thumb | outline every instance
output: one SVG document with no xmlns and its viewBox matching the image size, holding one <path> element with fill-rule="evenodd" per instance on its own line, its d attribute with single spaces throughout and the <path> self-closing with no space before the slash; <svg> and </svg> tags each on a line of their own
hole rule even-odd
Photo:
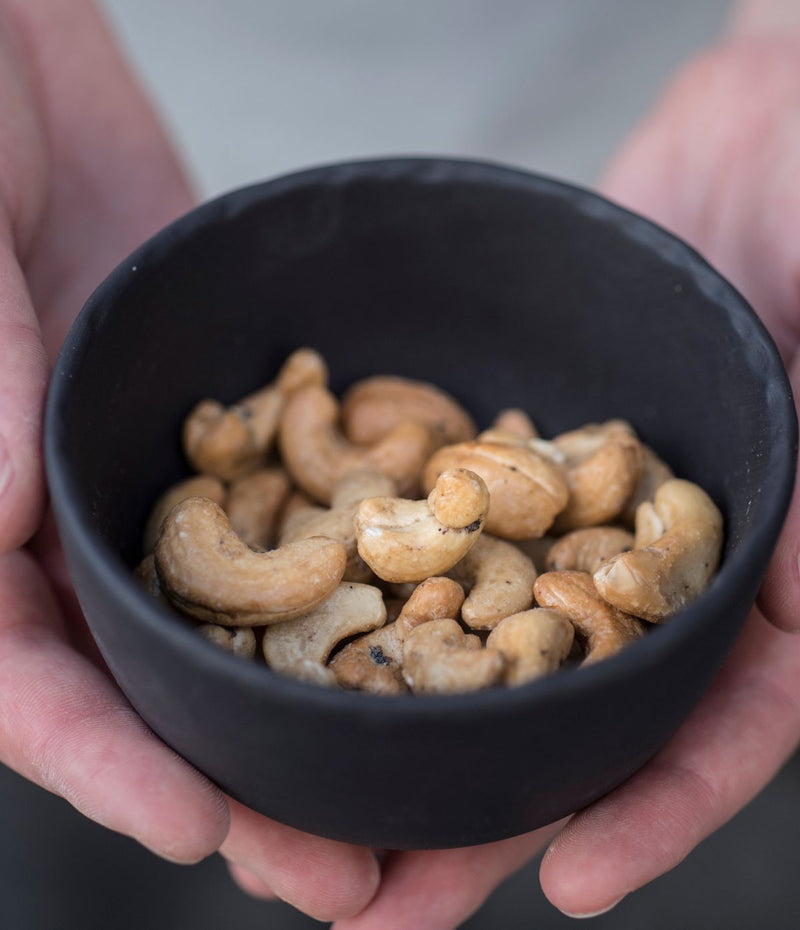
<svg viewBox="0 0 800 930">
<path fill-rule="evenodd" d="M 22 271 L 17 261 L 10 234 L 0 235 L 0 553 L 8 552 L 24 544 L 35 531 L 41 519 L 45 496 L 41 444 L 42 412 L 49 367 L 38 324 Z"/>
</svg>

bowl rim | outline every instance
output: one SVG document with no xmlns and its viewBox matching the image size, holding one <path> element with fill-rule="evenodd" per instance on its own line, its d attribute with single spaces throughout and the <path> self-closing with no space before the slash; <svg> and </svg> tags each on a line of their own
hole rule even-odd
<svg viewBox="0 0 800 930">
<path fill-rule="evenodd" d="M 473 720 L 555 702 L 571 694 L 599 690 L 660 664 L 682 648 L 714 602 L 730 603 L 725 584 L 748 566 L 753 552 L 771 552 L 784 521 L 794 484 L 798 431 L 791 386 L 771 335 L 741 294 L 692 247 L 664 228 L 586 188 L 539 173 L 493 161 L 436 156 L 405 156 L 353 160 L 320 165 L 240 187 L 204 202 L 154 234 L 118 264 L 90 295 L 63 342 L 50 380 L 45 411 L 45 459 L 48 482 L 58 521 L 67 525 L 79 549 L 100 580 L 147 629 L 186 654 L 187 660 L 214 677 L 232 678 L 265 699 L 302 706 L 315 713 L 346 713 L 357 717 L 407 720 L 463 717 Z M 222 222 L 258 204 L 315 184 L 342 185 L 367 179 L 435 184 L 457 180 L 560 198 L 580 213 L 609 224 L 624 235 L 649 247 L 690 275 L 700 290 L 727 310 L 734 331 L 745 333 L 768 361 L 768 407 L 772 442 L 769 447 L 771 493 L 761 494 L 757 524 L 726 559 L 703 595 L 668 622 L 612 658 L 584 668 L 569 668 L 519 687 L 502 687 L 458 695 L 382 695 L 321 687 L 276 673 L 264 665 L 231 655 L 197 636 L 184 618 L 157 602 L 142 587 L 120 555 L 102 538 L 82 504 L 76 476 L 71 467 L 61 411 L 68 405 L 72 369 L 81 364 L 111 305 L 148 261 L 179 246 L 205 226 Z"/>
</svg>

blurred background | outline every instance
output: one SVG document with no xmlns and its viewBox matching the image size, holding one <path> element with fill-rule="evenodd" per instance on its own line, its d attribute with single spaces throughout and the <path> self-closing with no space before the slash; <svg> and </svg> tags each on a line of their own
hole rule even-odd
<svg viewBox="0 0 800 930">
<path fill-rule="evenodd" d="M 333 160 L 395 154 L 442 154 L 500 160 L 591 186 L 619 142 L 647 109 L 670 72 L 717 34 L 731 5 L 725 0 L 570 0 L 558 3 L 541 0 L 337 0 L 103 0 L 103 5 L 144 84 L 149 88 L 192 172 L 200 199 L 290 170 Z M 137 846 L 86 821 L 67 805 L 0 768 L 0 930 L 209 930 L 257 927 L 290 930 L 320 926 L 284 905 L 251 901 L 233 886 L 219 857 L 188 869 L 164 863 Z M 800 923 L 795 841 L 800 834 L 800 759 L 796 756 L 766 791 L 676 869 L 592 923 L 598 928 L 724 930 L 796 930 Z M 539 889 L 536 860 L 505 884 L 465 926 L 469 930 L 566 927 L 572 923 L 549 906 Z"/>
</svg>

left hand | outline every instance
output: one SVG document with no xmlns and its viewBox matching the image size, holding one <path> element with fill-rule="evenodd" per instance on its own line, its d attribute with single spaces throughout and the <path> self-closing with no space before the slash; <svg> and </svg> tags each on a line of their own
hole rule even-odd
<svg viewBox="0 0 800 930">
<path fill-rule="evenodd" d="M 623 785 L 565 823 L 502 842 L 469 849 L 392 854 L 386 862 L 382 884 L 373 902 L 357 917 L 335 923 L 336 930 L 451 930 L 465 920 L 498 884 L 550 841 L 541 869 L 542 889 L 553 904 L 569 915 L 586 916 L 606 911 L 625 896 L 673 868 L 699 843 L 745 806 L 774 776 L 800 742 L 800 638 L 787 631 L 800 631 L 800 503 L 796 494 L 758 602 L 723 669 L 698 707 L 656 757 Z M 692 243 L 741 289 L 770 329 L 789 371 L 796 394 L 800 397 L 800 35 L 732 39 L 688 64 L 657 106 L 615 159 L 603 184 L 605 194 L 656 220 Z"/>
</svg>

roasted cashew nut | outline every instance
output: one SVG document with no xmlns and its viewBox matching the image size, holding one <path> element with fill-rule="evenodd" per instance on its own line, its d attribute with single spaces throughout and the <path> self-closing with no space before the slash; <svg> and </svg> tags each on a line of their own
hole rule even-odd
<svg viewBox="0 0 800 930">
<path fill-rule="evenodd" d="M 173 604 L 181 610 L 201 619 L 227 626 L 252 626 L 272 624 L 306 613 L 330 595 L 340 582 L 347 562 L 344 546 L 338 541 L 320 537 L 305 540 L 264 553 L 252 551 L 234 532 L 226 515 L 219 506 L 204 498 L 190 498 L 176 505 L 164 522 L 155 550 L 155 564 L 162 590 Z"/>
<path fill-rule="evenodd" d="M 614 520 L 634 491 L 642 473 L 643 454 L 641 446 L 632 429 L 625 421 L 614 420 L 599 424 L 588 424 L 580 429 L 561 434 L 553 439 L 553 443 L 566 457 L 567 477 L 569 485 L 569 502 L 556 519 L 553 528 L 555 533 L 563 533 L 573 529 L 607 523 Z"/>
<path fill-rule="evenodd" d="M 272 467 L 258 470 L 239 479 L 231 485 L 224 508 L 233 529 L 250 548 L 265 550 L 275 543 L 275 529 L 279 514 L 290 491 L 290 481 L 284 470 L 278 467 Z"/>
<path fill-rule="evenodd" d="M 521 685 L 555 672 L 569 655 L 574 637 L 574 626 L 562 612 L 548 608 L 535 608 L 508 616 L 495 627 L 487 638 L 486 648 L 498 650 L 505 659 L 504 683 L 511 686 Z"/>
<path fill-rule="evenodd" d="M 377 471 L 362 470 L 346 474 L 334 488 L 330 510 L 314 506 L 299 509 L 285 521 L 280 538 L 280 545 L 315 536 L 325 536 L 340 540 L 345 546 L 347 553 L 347 565 L 343 580 L 366 583 L 373 577 L 372 571 L 358 554 L 354 522 L 355 513 L 361 501 L 367 498 L 392 496 L 396 491 L 395 485 L 389 478 Z"/>
<path fill-rule="evenodd" d="M 605 526 L 597 526 L 575 530 L 562 537 L 551 545 L 546 558 L 546 571 L 575 570 L 593 574 L 605 561 L 620 553 L 634 548 L 634 535 L 621 528 Z"/>
<path fill-rule="evenodd" d="M 585 645 L 585 657 L 582 664 L 588 665 L 612 656 L 628 644 L 644 634 L 644 626 L 641 621 L 609 604 L 600 596 L 590 574 L 574 571 L 555 571 L 540 575 L 534 586 L 534 597 L 540 606 L 554 609 L 566 615 L 575 627 L 576 633 Z"/>
<path fill-rule="evenodd" d="M 443 390 L 427 382 L 392 376 L 376 376 L 359 381 L 346 391 L 342 400 L 342 421 L 345 434 L 354 443 L 367 445 L 376 442 L 401 423 L 411 419 L 428 425 L 440 445 L 473 439 L 476 433 L 476 427 L 471 417 L 457 401 Z"/>
<path fill-rule="evenodd" d="M 299 349 L 287 359 L 274 382 L 227 408 L 216 400 L 203 400 L 195 406 L 184 423 L 183 444 L 188 461 L 200 472 L 214 475 L 224 480 L 233 480 L 251 471 L 262 463 L 275 438 L 287 399 L 292 393 L 309 384 L 322 385 L 327 384 L 327 367 L 319 354 L 310 349 Z"/>
<path fill-rule="evenodd" d="M 290 676 L 307 678 L 312 673 L 309 665 L 324 666 L 332 650 L 343 639 L 381 627 L 385 623 L 386 613 L 381 591 L 373 586 L 351 583 L 344 583 L 339 585 L 327 599 L 306 614 L 269 627 L 264 631 L 263 652 L 268 666 L 276 671 Z"/>
<path fill-rule="evenodd" d="M 490 429 L 500 434 L 509 435 L 518 439 L 527 440 L 539 438 L 538 430 L 526 411 L 520 408 L 507 408 L 500 411 L 495 418 Z"/>
<path fill-rule="evenodd" d="M 505 617 L 528 609 L 533 601 L 533 586 L 537 576 L 537 571 L 532 561 L 512 543 L 483 534 L 470 550 L 449 572 L 449 576 L 469 587 L 469 594 L 462 607 L 462 621 L 472 629 L 491 630 Z"/>
<path fill-rule="evenodd" d="M 378 470 L 394 481 L 400 494 L 414 493 L 418 485 L 420 471 L 436 443 L 428 427 L 416 421 L 403 421 L 372 445 L 359 446 L 346 439 L 339 426 L 339 406 L 334 396 L 322 386 L 308 386 L 297 391 L 289 398 L 280 426 L 280 446 L 285 466 L 301 489 L 317 501 L 329 505 L 335 485 L 348 472 L 364 469 Z"/>
<path fill-rule="evenodd" d="M 649 538 L 656 519 L 664 532 L 642 548 L 639 543 L 642 538 L 637 525 L 637 548 L 613 558 L 595 571 L 594 582 L 603 598 L 620 609 L 656 623 L 663 621 L 697 598 L 707 586 L 720 561 L 723 538 L 723 521 L 721 513 L 705 491 L 692 482 L 672 478 L 659 487 L 653 504 L 642 503 L 637 514 L 641 512 L 648 527 Z"/>
<path fill-rule="evenodd" d="M 441 474 L 427 500 L 413 501 L 400 498 L 373 498 L 362 501 L 357 510 L 354 522 L 359 554 L 380 579 L 392 582 L 420 581 L 432 576 L 443 574 L 459 561 L 475 543 L 481 532 L 489 505 L 489 496 L 485 483 L 476 475 L 464 469 L 457 469 Z"/>
<path fill-rule="evenodd" d="M 636 512 L 640 503 L 653 501 L 657 490 L 665 482 L 675 477 L 671 468 L 648 446 L 641 443 L 643 458 L 641 475 L 632 494 L 626 502 L 619 516 L 620 523 L 629 528 L 634 528 L 636 524 Z"/>
<path fill-rule="evenodd" d="M 483 649 L 479 637 L 473 634 L 466 634 L 454 619 L 440 619 L 424 623 L 410 632 L 403 646 L 403 677 L 413 693 L 443 694 L 464 693 L 489 687 L 499 682 L 504 670 L 504 659 L 499 651 Z"/>
<path fill-rule="evenodd" d="M 153 552 L 163 521 L 175 505 L 189 497 L 206 497 L 223 507 L 228 493 L 221 479 L 208 475 L 196 475 L 183 480 L 173 485 L 160 495 L 152 509 L 145 528 L 143 543 L 143 552 L 147 554 Z"/>
<path fill-rule="evenodd" d="M 486 483 L 490 496 L 490 505 L 486 523 L 487 533 L 507 539 L 526 539 L 543 535 L 559 512 L 566 506 L 569 494 L 564 473 L 557 464 L 527 447 L 506 442 L 467 442 L 442 448 L 435 453 L 425 467 L 422 480 L 424 489 L 430 490 L 441 472 L 455 468 L 465 468 L 479 475 Z"/>
</svg>

